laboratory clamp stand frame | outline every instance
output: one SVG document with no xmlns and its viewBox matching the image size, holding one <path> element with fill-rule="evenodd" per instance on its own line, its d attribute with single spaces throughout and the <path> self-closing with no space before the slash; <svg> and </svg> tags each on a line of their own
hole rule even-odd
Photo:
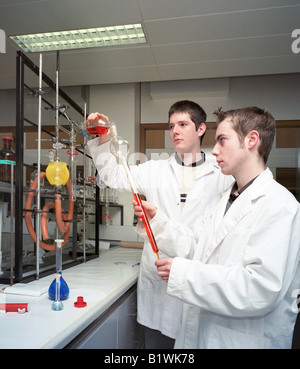
<svg viewBox="0 0 300 369">
<path fill-rule="evenodd" d="M 58 67 L 56 71 L 56 82 L 52 81 L 42 70 L 41 55 L 39 66 L 35 65 L 23 52 L 17 50 L 16 97 L 16 127 L 12 127 L 13 135 L 15 132 L 16 156 L 13 204 L 14 208 L 12 212 L 15 216 L 15 221 L 11 228 L 14 235 L 11 247 L 12 254 L 11 259 L 11 266 L 9 272 L 0 274 L 0 283 L 8 283 L 12 284 L 39 278 L 40 276 L 52 273 L 56 270 L 55 260 L 52 266 L 42 269 L 37 256 L 36 261 L 36 267 L 31 270 L 26 270 L 23 259 L 24 249 L 24 230 L 23 218 L 25 206 L 25 200 L 30 190 L 24 184 L 24 173 L 27 168 L 34 170 L 32 165 L 25 162 L 24 157 L 24 133 L 28 131 L 28 126 L 38 131 L 39 139 L 41 131 L 49 136 L 49 140 L 58 145 L 67 145 L 73 151 L 72 142 L 62 139 L 57 140 L 58 130 L 70 132 L 75 128 L 78 134 L 80 127 L 70 117 L 74 114 L 84 121 L 87 113 L 59 87 Z M 83 198 L 77 198 L 74 203 L 74 216 L 71 221 L 73 226 L 72 251 L 66 267 L 72 266 L 99 256 L 99 228 L 100 218 L 99 189 L 96 185 L 94 199 L 85 197 L 85 187 L 83 191 Z M 76 234 L 77 225 L 76 221 L 77 213 L 76 208 L 79 207 L 78 214 L 83 214 L 85 220 L 87 203 L 95 204 L 95 227 L 94 231 L 95 247 L 93 251 L 85 254 L 85 247 L 83 256 L 78 252 Z M 64 120 L 65 124 L 55 125 L 55 133 L 41 125 L 42 118 L 40 108 L 38 114 L 38 123 L 25 116 L 25 99 L 28 99 L 28 95 L 39 99 L 39 105 L 43 105 L 44 110 L 49 109 L 55 111 L 57 123 L 59 118 Z M 86 167 L 86 160 L 93 160 L 86 152 L 85 140 L 76 151 L 83 156 L 84 166 L 84 172 Z M 38 203 L 34 210 L 34 226 L 37 233 L 39 233 L 39 228 L 36 224 L 43 211 Z M 39 88 L 38 92 L 24 81 L 33 80 L 32 73 L 39 78 Z M 50 191 L 44 194 L 40 188 L 36 190 L 42 203 L 47 198 L 54 198 L 54 194 Z M 56 102 L 53 104 L 41 87 L 41 81 L 48 91 L 56 92 Z M 87 174 L 83 173 L 83 186 L 88 185 Z M 66 103 L 60 105 L 57 101 L 57 96 Z M 66 115 L 65 106 L 73 110 Z M 35 253 L 39 253 L 39 247 L 35 244 Z M 57 67 L 59 64 L 59 56 L 57 52 Z M 41 149 L 39 145 L 38 150 L 38 159 Z M 62 194 L 63 199 L 69 197 Z M 66 131 L 66 126 L 71 128 Z"/>
</svg>

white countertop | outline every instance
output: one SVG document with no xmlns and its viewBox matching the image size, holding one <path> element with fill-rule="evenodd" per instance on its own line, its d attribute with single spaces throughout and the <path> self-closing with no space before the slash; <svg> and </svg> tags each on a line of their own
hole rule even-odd
<svg viewBox="0 0 300 369">
<path fill-rule="evenodd" d="M 0 314 L 0 349 L 5 348 L 13 349 L 62 348 L 67 344 L 109 307 L 114 302 L 128 290 L 136 282 L 140 266 L 134 265 L 140 261 L 142 249 L 116 248 L 101 253 L 99 258 L 84 263 L 65 270 L 62 274 L 70 289 L 70 294 L 67 300 L 63 301 L 64 309 L 56 312 L 51 309 L 52 302 L 49 298 L 47 293 L 37 297 L 4 293 L 0 293 L 0 303 L 7 302 L 30 303 L 30 311 L 22 314 L 14 312 Z M 38 285 L 49 287 L 55 276 L 51 275 L 29 283 L 28 288 Z M 88 305 L 84 308 L 75 308 L 74 304 L 78 296 L 83 296 Z"/>
</svg>

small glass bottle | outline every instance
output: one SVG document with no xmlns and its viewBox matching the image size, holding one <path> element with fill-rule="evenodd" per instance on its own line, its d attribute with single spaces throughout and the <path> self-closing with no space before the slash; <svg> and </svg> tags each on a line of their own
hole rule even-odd
<svg viewBox="0 0 300 369">
<path fill-rule="evenodd" d="M 12 146 L 13 138 L 11 137 L 6 136 L 4 137 L 3 138 L 3 147 L 0 151 L 0 162 L 1 166 L 0 169 L 0 181 L 7 182 L 11 182 L 11 162 L 13 162 L 14 168 L 14 183 L 15 181 L 15 167 L 16 155 L 11 146 Z"/>
</svg>

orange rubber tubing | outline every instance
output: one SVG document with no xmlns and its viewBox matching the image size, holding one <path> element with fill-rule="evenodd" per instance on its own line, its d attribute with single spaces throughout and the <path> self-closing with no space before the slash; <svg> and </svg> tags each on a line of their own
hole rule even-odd
<svg viewBox="0 0 300 369">
<path fill-rule="evenodd" d="M 65 228 L 63 225 L 62 219 L 65 221 L 73 218 L 74 205 L 72 199 L 70 199 L 69 204 L 69 213 L 67 217 L 61 207 L 61 199 L 55 201 L 55 203 L 59 201 L 60 205 L 56 207 L 56 204 L 52 203 L 49 203 L 44 206 L 43 211 L 47 211 L 52 208 L 56 208 L 56 219 L 58 216 L 60 224 L 60 228 L 67 229 L 63 231 L 64 235 L 63 237 L 64 241 L 62 245 L 64 245 L 68 238 L 70 230 L 70 221 Z M 37 182 L 38 178 L 36 177 L 31 186 L 28 194 L 26 199 L 25 206 L 24 216 L 26 225 L 29 233 L 31 237 L 36 244 L 37 240 L 37 237 L 32 225 L 31 216 L 31 212 L 26 210 L 31 210 L 31 206 L 34 195 L 34 190 L 37 186 Z M 41 226 L 43 237 L 46 241 L 48 239 L 47 222 L 47 213 L 43 212 L 41 218 Z M 49 245 L 45 243 L 40 240 L 39 244 L 44 250 L 52 251 L 56 249 L 56 245 Z M 46 172 L 41 172 L 40 177 L 40 182 L 46 176 Z M 70 178 L 67 184 L 69 190 L 69 186 Z"/>
<path fill-rule="evenodd" d="M 45 240 L 45 241 L 49 239 L 49 235 L 47 227 L 47 213 L 50 209 L 54 209 L 55 207 L 55 205 L 52 201 L 52 203 L 46 203 L 44 207 L 43 206 L 43 211 L 41 217 L 41 229 L 43 240 Z"/>
<path fill-rule="evenodd" d="M 43 212 L 41 216 L 41 227 L 42 235 L 44 240 L 48 240 L 49 238 L 49 236 L 47 226 L 47 213 L 50 209 L 54 209 L 55 208 L 55 204 L 53 202 L 51 203 L 47 203 L 43 208 Z M 62 246 L 64 245 L 67 240 L 69 236 L 70 230 L 70 226 L 69 228 L 64 234 L 63 238 L 64 242 L 63 241 Z M 43 241 L 43 245 L 47 245 L 47 247 L 51 246 L 51 250 L 55 250 L 56 245 L 51 245 L 45 244 Z M 64 212 L 63 215 L 64 221 L 67 218 Z"/>
<path fill-rule="evenodd" d="M 64 211 L 62 208 L 62 204 L 61 194 L 55 194 L 55 206 L 56 220 L 59 231 L 63 233 L 67 232 L 69 230 L 73 216 L 74 206 L 74 202 L 70 199 L 69 203 L 69 207 L 68 216 L 64 220 L 68 220 L 70 222 L 67 222 L 64 226 L 63 222 L 63 217 L 62 215 Z M 68 190 L 69 188 L 69 180 L 67 184 Z"/>
</svg>

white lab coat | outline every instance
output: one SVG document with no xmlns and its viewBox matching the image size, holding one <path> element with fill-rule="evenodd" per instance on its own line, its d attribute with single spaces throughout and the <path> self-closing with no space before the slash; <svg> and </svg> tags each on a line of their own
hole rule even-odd
<svg viewBox="0 0 300 369">
<path fill-rule="evenodd" d="M 222 191 L 233 183 L 233 178 L 222 174 L 218 166 L 213 162 L 207 165 L 196 180 L 193 187 L 187 197 L 182 214 L 180 212 L 180 193 L 176 176 L 177 164 L 173 154 L 168 160 L 151 160 L 139 165 L 134 165 L 130 167 L 138 192 L 146 197 L 147 201 L 161 209 L 169 218 L 182 222 L 187 225 L 193 225 L 196 215 L 201 214 L 214 196 Z M 138 282 L 138 322 L 143 325 L 160 331 L 167 336 L 175 339 L 182 310 L 182 302 L 166 294 L 167 284 L 158 277 L 156 268 L 154 264 L 157 258 L 153 252 L 150 244 L 146 238 L 142 255 L 140 271 Z M 111 188 L 116 188 L 122 191 L 131 191 L 122 165 L 118 165 L 114 156 L 110 152 L 108 143 L 98 146 L 98 139 L 88 141 L 89 150 L 98 171 L 101 180 Z M 160 258 L 165 256 L 160 252 Z"/>
<path fill-rule="evenodd" d="M 268 168 L 235 200 L 224 217 L 225 208 L 230 193 L 230 189 L 216 198 L 206 210 L 203 217 L 195 222 L 194 231 L 170 221 L 158 211 L 150 223 L 159 247 L 170 256 L 180 255 L 174 259 L 169 279 L 167 293 L 180 299 L 184 304 L 181 324 L 174 348 L 223 348 L 290 348 L 297 309 L 296 301 L 300 286 L 299 260 L 300 240 L 300 206 L 292 194 L 274 180 Z"/>
</svg>

